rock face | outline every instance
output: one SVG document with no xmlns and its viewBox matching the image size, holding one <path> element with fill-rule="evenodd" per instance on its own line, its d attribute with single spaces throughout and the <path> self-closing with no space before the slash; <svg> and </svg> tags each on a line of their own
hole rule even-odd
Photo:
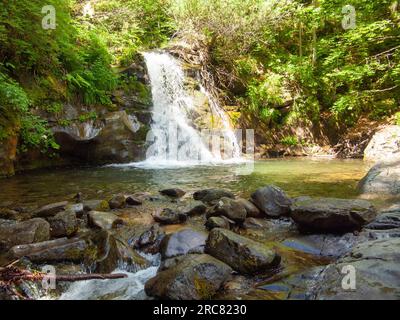
<svg viewBox="0 0 400 320">
<path fill-rule="evenodd" d="M 97 227 L 104 230 L 110 230 L 124 223 L 122 219 L 121 219 L 113 213 L 108 212 L 90 211 L 88 215 L 88 220 L 90 225 Z"/>
<path fill-rule="evenodd" d="M 207 253 L 231 266 L 235 270 L 244 274 L 250 274 L 261 273 L 270 270 L 280 264 L 280 257 L 276 253 L 260 243 L 254 241 L 239 235 L 231 231 L 217 228 L 211 231 L 207 240 L 206 247 L 206 253 Z"/>
<path fill-rule="evenodd" d="M 223 197 L 225 198 L 221 198 L 213 208 L 211 208 L 207 214 L 207 218 L 219 216 L 224 216 L 233 221 L 240 224 L 244 222 L 247 216 L 247 212 L 245 208 L 241 203 L 230 198 Z"/>
<path fill-rule="evenodd" d="M 76 233 L 78 229 L 78 223 L 75 212 L 71 210 L 67 210 L 59 213 L 53 217 L 48 219 L 50 226 L 50 231 L 51 237 L 55 238 L 60 237 L 69 237 Z"/>
<path fill-rule="evenodd" d="M 45 220 L 40 218 L 36 218 L 22 222 L 6 225 L 0 225 L 0 251 L 4 251 L 16 245 L 24 244 L 28 244 L 45 241 L 50 238 L 50 227 L 49 223 Z"/>
<path fill-rule="evenodd" d="M 272 217 L 277 217 L 289 215 L 292 202 L 284 192 L 280 188 L 273 186 L 266 186 L 266 187 L 259 189 L 251 195 L 251 199 L 258 209 L 266 215 Z"/>
<path fill-rule="evenodd" d="M 161 212 L 154 215 L 153 217 L 155 221 L 160 223 L 161 224 L 168 225 L 179 224 L 183 223 L 187 220 L 187 216 L 185 214 L 172 210 L 168 208 L 164 208 Z"/>
<path fill-rule="evenodd" d="M 204 203 L 211 203 L 224 197 L 233 199 L 235 198 L 234 194 L 228 191 L 219 189 L 207 189 L 199 191 L 198 191 L 193 194 L 193 198 L 196 200 L 202 201 Z"/>
<path fill-rule="evenodd" d="M 212 298 L 226 280 L 227 280 L 231 273 L 231 268 L 224 263 L 206 254 L 200 255 L 190 255 L 186 256 L 176 265 L 164 271 L 159 272 L 156 276 L 148 281 L 145 285 L 145 291 L 147 295 L 161 299 L 178 300 L 204 300 Z"/>
<path fill-rule="evenodd" d="M 160 252 L 163 259 L 166 259 L 186 254 L 190 251 L 199 247 L 204 247 L 207 237 L 205 234 L 195 231 L 191 229 L 186 229 L 168 235 L 164 237 L 161 243 L 160 248 Z"/>
<path fill-rule="evenodd" d="M 318 277 L 318 285 L 315 291 L 315 298 L 318 299 L 373 300 L 389 299 L 398 300 L 400 293 L 400 238 L 394 238 L 365 242 L 358 245 L 346 256 L 335 263 L 328 266 Z M 342 281 L 346 274 L 350 274 L 346 270 L 349 266 L 355 270 L 355 281 L 356 288 L 353 290 L 344 290 L 342 287 Z"/>
<path fill-rule="evenodd" d="M 391 162 L 379 163 L 372 167 L 365 177 L 359 182 L 358 187 L 360 193 L 365 196 L 370 197 L 380 197 L 381 195 L 390 196 L 400 196 L 400 159 L 399 161 Z"/>
<path fill-rule="evenodd" d="M 351 231 L 360 229 L 375 218 L 376 214 L 376 210 L 368 201 L 360 200 L 349 200 L 329 198 L 319 198 L 317 199 L 311 199 L 300 201 L 296 201 L 292 208 L 292 212 L 291 216 L 302 232 L 327 233 L 345 233 Z"/>
<path fill-rule="evenodd" d="M 394 161 L 400 161 L 400 126 L 396 125 L 392 125 L 386 127 L 375 134 L 370 142 L 364 152 L 364 159 L 368 161 L 380 162 L 381 161 L 387 162 Z"/>
</svg>

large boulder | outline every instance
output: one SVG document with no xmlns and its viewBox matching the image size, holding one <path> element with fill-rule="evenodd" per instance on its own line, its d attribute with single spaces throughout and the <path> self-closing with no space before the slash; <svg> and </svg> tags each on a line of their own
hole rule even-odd
<svg viewBox="0 0 400 320">
<path fill-rule="evenodd" d="M 379 163 L 372 167 L 364 178 L 359 182 L 358 187 L 359 192 L 365 197 L 371 198 L 385 196 L 400 196 L 400 160 L 393 162 L 383 162 Z"/>
<path fill-rule="evenodd" d="M 251 195 L 251 199 L 258 209 L 266 215 L 272 217 L 278 217 L 285 216 L 289 215 L 292 202 L 285 192 L 279 188 L 275 186 L 267 186 L 257 190 Z"/>
<path fill-rule="evenodd" d="M 372 161 L 377 162 L 384 161 L 384 162 L 400 160 L 400 126 L 396 125 L 392 125 L 384 128 L 377 132 L 372 138 L 364 152 L 364 159 L 368 161 Z"/>
<path fill-rule="evenodd" d="M 215 206 L 210 209 L 207 213 L 207 218 L 213 217 L 224 216 L 233 221 L 240 224 L 244 222 L 247 216 L 247 212 L 244 206 L 239 202 L 230 198 L 223 197 L 219 200 Z"/>
<path fill-rule="evenodd" d="M 15 223 L 9 224 L 4 224 L 0 225 L 0 251 L 7 250 L 12 247 L 16 245 L 24 244 L 28 244 L 45 241 L 50 238 L 50 227 L 49 223 L 45 220 L 41 218 L 35 218 L 22 222 Z"/>
<path fill-rule="evenodd" d="M 356 230 L 360 230 L 363 226 L 373 220 L 376 215 L 376 210 L 370 202 L 363 200 L 352 200 L 329 198 L 311 198 L 301 201 L 297 201 L 293 204 L 291 216 L 302 232 L 325 233 L 344 233 Z"/>
<path fill-rule="evenodd" d="M 50 231 L 51 237 L 55 238 L 60 237 L 69 237 L 73 235 L 77 232 L 78 228 L 78 221 L 76 217 L 76 213 L 71 210 L 67 210 L 57 214 L 53 217 L 49 218 L 48 221 L 50 224 Z"/>
<path fill-rule="evenodd" d="M 145 291 L 147 295 L 161 299 L 176 300 L 204 300 L 212 298 L 215 294 L 229 277 L 231 273 L 231 268 L 224 263 L 206 254 L 200 255 L 187 255 L 174 266 L 158 273 L 155 277 L 149 280 L 145 285 Z"/>
<path fill-rule="evenodd" d="M 358 245 L 347 255 L 335 263 L 325 268 L 323 272 L 319 274 L 315 287 L 314 298 L 326 300 L 328 299 L 337 300 L 398 300 L 400 295 L 400 238 L 392 238 L 365 242 Z M 350 289 L 342 286 L 343 281 L 348 284 L 344 277 L 350 274 L 351 270 L 355 271 L 354 276 L 355 289 Z"/>
<path fill-rule="evenodd" d="M 203 233 L 195 231 L 191 229 L 185 229 L 165 236 L 161 242 L 160 248 L 160 252 L 163 259 L 166 259 L 182 255 L 189 253 L 189 251 L 202 247 L 204 248 L 207 237 L 207 235 Z"/>
<path fill-rule="evenodd" d="M 261 273 L 272 269 L 279 265 L 280 261 L 280 256 L 264 245 L 225 229 L 221 229 L 217 228 L 212 230 L 210 233 L 206 243 L 206 253 L 224 262 L 240 273 L 247 274 Z"/>
<path fill-rule="evenodd" d="M 224 197 L 234 199 L 235 195 L 232 193 L 228 191 L 220 189 L 204 189 L 206 190 L 201 190 L 196 192 L 193 194 L 193 198 L 207 204 L 212 203 Z"/>
</svg>

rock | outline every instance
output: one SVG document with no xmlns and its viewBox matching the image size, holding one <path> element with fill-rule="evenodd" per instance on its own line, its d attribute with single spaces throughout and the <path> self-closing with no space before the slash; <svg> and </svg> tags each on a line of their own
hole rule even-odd
<svg viewBox="0 0 400 320">
<path fill-rule="evenodd" d="M 265 227 L 265 225 L 259 220 L 255 218 L 246 218 L 245 222 L 243 224 L 243 228 L 246 229 L 251 229 L 255 230 L 260 229 L 264 229 Z"/>
<path fill-rule="evenodd" d="M 119 225 L 123 225 L 124 221 L 113 213 L 107 212 L 91 211 L 88 213 L 88 217 L 89 225 L 97 227 L 104 230 L 110 230 L 117 227 Z"/>
<path fill-rule="evenodd" d="M 318 198 L 301 201 L 297 201 L 292 207 L 292 212 L 291 216 L 302 232 L 327 233 L 344 233 L 356 230 L 360 230 L 363 226 L 374 219 L 376 215 L 376 210 L 368 201 L 362 200 L 351 200 L 328 198 Z"/>
<path fill-rule="evenodd" d="M 358 187 L 359 192 L 365 197 L 372 198 L 378 198 L 382 196 L 400 196 L 400 161 L 395 162 L 383 163 L 379 163 L 372 167 L 364 178 L 359 182 Z"/>
<path fill-rule="evenodd" d="M 213 208 L 211 208 L 207 214 L 207 218 L 218 216 L 224 216 L 233 221 L 240 224 L 244 222 L 246 218 L 247 214 L 245 207 L 237 201 L 230 198 L 222 197 L 218 202 Z"/>
<path fill-rule="evenodd" d="M 202 201 L 204 203 L 211 203 L 224 197 L 234 199 L 235 195 L 232 193 L 228 191 L 219 189 L 206 189 L 204 190 L 198 191 L 194 193 L 193 198 L 196 200 Z"/>
<path fill-rule="evenodd" d="M 24 244 L 28 244 L 45 241 L 50 238 L 50 227 L 49 223 L 45 220 L 40 218 L 35 218 L 27 221 L 4 225 L 4 224 L 0 226 L 0 252 L 3 250 L 7 250 L 12 247 L 16 245 Z"/>
<path fill-rule="evenodd" d="M 259 189 L 251 195 L 252 202 L 254 203 L 259 210 L 268 216 L 273 217 L 277 217 L 286 216 L 290 214 L 290 207 L 292 202 L 284 192 L 279 188 L 275 186 L 267 186 Z"/>
<path fill-rule="evenodd" d="M 325 268 L 319 275 L 318 280 L 314 288 L 314 299 L 333 300 L 398 300 L 400 293 L 400 238 L 391 238 L 382 240 L 370 241 L 359 244 L 347 255 L 343 258 Z M 345 276 L 349 274 L 350 269 L 355 271 L 355 282 L 356 286 L 355 290 L 345 290 L 342 286 L 342 282 Z"/>
<path fill-rule="evenodd" d="M 258 218 L 263 218 L 263 215 L 261 211 L 251 202 L 245 199 L 241 198 L 237 199 L 237 201 L 245 208 L 247 213 L 247 217 Z"/>
<path fill-rule="evenodd" d="M 394 210 L 389 210 L 381 212 L 376 219 L 364 227 L 367 229 L 380 230 L 387 230 L 400 228 L 400 209 L 392 209 Z"/>
<path fill-rule="evenodd" d="M 215 228 L 230 229 L 230 225 L 229 220 L 222 216 L 223 217 L 210 217 L 207 221 L 205 225 L 208 230 L 211 230 Z"/>
<path fill-rule="evenodd" d="M 215 294 L 229 277 L 231 273 L 231 268 L 222 262 L 206 254 L 200 255 L 190 255 L 186 256 L 176 265 L 164 271 L 159 272 L 155 277 L 146 282 L 145 287 L 145 291 L 147 295 L 161 299 L 178 300 L 203 300 L 212 298 Z"/>
<path fill-rule="evenodd" d="M 133 196 L 134 195 L 132 195 L 126 196 L 126 200 L 125 198 L 126 203 L 130 206 L 138 206 L 142 205 L 143 201 L 141 198 Z"/>
<path fill-rule="evenodd" d="M 68 204 L 67 200 L 63 202 L 60 202 L 46 205 L 32 212 L 32 216 L 35 217 L 49 217 L 53 216 L 58 213 L 65 210 L 65 209 Z"/>
<path fill-rule="evenodd" d="M 141 234 L 139 238 L 135 241 L 134 246 L 135 248 L 147 253 L 154 254 L 158 253 L 160 249 L 160 246 L 161 242 L 165 235 L 165 232 L 160 228 L 158 224 L 156 224 L 152 226 L 147 230 Z"/>
<path fill-rule="evenodd" d="M 185 212 L 186 215 L 190 217 L 195 216 L 202 215 L 206 213 L 207 209 L 207 207 L 203 204 L 199 204 L 201 205 L 197 205 L 189 209 Z"/>
<path fill-rule="evenodd" d="M 18 220 L 19 212 L 16 211 L 11 209 L 5 208 L 0 208 L 0 219 L 5 219 Z"/>
<path fill-rule="evenodd" d="M 179 198 L 183 197 L 186 193 L 186 192 L 178 188 L 172 188 L 170 189 L 165 189 L 160 191 L 161 194 L 170 197 L 175 198 Z"/>
<path fill-rule="evenodd" d="M 183 223 L 187 220 L 187 216 L 185 214 L 178 212 L 172 210 L 168 208 L 164 208 L 161 212 L 154 215 L 153 216 L 153 217 L 155 221 L 160 223 L 161 224 L 168 225 L 179 224 Z"/>
<path fill-rule="evenodd" d="M 244 274 L 252 274 L 266 272 L 278 266 L 280 262 L 280 256 L 260 243 L 236 234 L 231 231 L 223 229 L 213 229 L 210 233 L 206 243 L 206 253 L 207 253 L 231 266 L 235 270 Z"/>
<path fill-rule="evenodd" d="M 71 210 L 66 210 L 68 211 L 61 212 L 52 217 L 47 220 L 50 224 L 50 233 L 51 237 L 55 238 L 62 237 L 69 237 L 73 235 L 77 232 L 78 228 L 78 221 L 75 213 Z"/>
<path fill-rule="evenodd" d="M 83 202 L 84 211 L 86 212 L 93 211 L 109 211 L 110 209 L 108 202 L 104 200 L 87 200 Z"/>
<path fill-rule="evenodd" d="M 78 203 L 74 204 L 70 204 L 66 206 L 65 211 L 73 211 L 76 215 L 78 217 L 82 217 L 82 216 L 84 213 L 84 207 L 82 203 Z"/>
<path fill-rule="evenodd" d="M 178 256 L 187 254 L 191 250 L 196 248 L 200 246 L 204 246 L 207 238 L 205 234 L 195 231 L 191 229 L 185 229 L 165 236 L 161 242 L 160 251 L 162 259 L 166 259 Z"/>
<path fill-rule="evenodd" d="M 368 161 L 372 161 L 376 162 L 381 161 L 387 162 L 388 161 L 400 161 L 400 126 L 396 125 L 392 125 L 384 128 L 379 131 L 374 135 L 366 148 L 364 152 L 364 159 Z"/>
<path fill-rule="evenodd" d="M 126 196 L 121 194 L 120 195 L 116 195 L 112 197 L 112 198 L 108 203 L 110 208 L 113 209 L 120 209 L 125 207 L 126 205 Z"/>
</svg>

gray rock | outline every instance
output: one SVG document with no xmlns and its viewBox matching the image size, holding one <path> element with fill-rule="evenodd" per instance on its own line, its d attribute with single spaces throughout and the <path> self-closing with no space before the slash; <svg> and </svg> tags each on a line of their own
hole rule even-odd
<svg viewBox="0 0 400 320">
<path fill-rule="evenodd" d="M 107 212 L 92 211 L 88 213 L 88 217 L 89 225 L 97 227 L 104 230 L 110 230 L 117 227 L 119 225 L 123 225 L 124 221 L 113 213 Z"/>
<path fill-rule="evenodd" d="M 299 227 L 300 231 L 304 232 L 325 233 L 344 233 L 356 230 L 360 230 L 363 226 L 373 220 L 376 215 L 376 211 L 372 204 L 364 200 L 350 200 L 330 198 L 317 198 L 301 201 L 297 201 L 292 207 L 292 212 L 291 217 Z"/>
<path fill-rule="evenodd" d="M 235 195 L 232 193 L 228 191 L 220 189 L 207 189 L 199 191 L 198 191 L 194 193 L 193 198 L 196 200 L 202 201 L 204 203 L 211 203 L 224 197 L 234 199 Z"/>
<path fill-rule="evenodd" d="M 247 217 L 258 218 L 262 218 L 264 217 L 262 213 L 253 203 L 248 200 L 241 198 L 237 199 L 237 201 L 245 208 L 247 213 Z"/>
<path fill-rule="evenodd" d="M 246 218 L 247 214 L 245 207 L 237 201 L 230 198 L 224 197 L 217 201 L 219 202 L 207 212 L 207 218 L 218 216 L 224 216 L 233 221 L 240 224 L 244 222 Z"/>
<path fill-rule="evenodd" d="M 60 202 L 46 205 L 32 212 L 32 216 L 35 217 L 49 217 L 53 216 L 58 213 L 65 210 L 65 209 L 68 204 L 67 200 L 63 202 Z"/>
<path fill-rule="evenodd" d="M 159 252 L 161 242 L 165 235 L 165 232 L 156 224 L 152 226 L 147 230 L 141 234 L 139 238 L 135 241 L 134 246 L 135 248 L 145 252 L 148 253 L 155 254 Z"/>
<path fill-rule="evenodd" d="M 187 216 L 184 214 L 180 212 L 167 208 L 165 208 L 160 212 L 153 215 L 153 217 L 155 221 L 165 225 L 181 224 L 185 222 L 187 220 Z"/>
<path fill-rule="evenodd" d="M 290 214 L 290 207 L 292 202 L 286 194 L 279 188 L 275 186 L 267 186 L 259 189 L 251 195 L 251 199 L 258 209 L 266 215 L 272 217 L 277 217 L 286 216 Z"/>
<path fill-rule="evenodd" d="M 222 216 L 223 217 L 210 217 L 207 221 L 205 225 L 208 230 L 211 230 L 217 228 L 228 229 L 228 230 L 230 229 L 230 225 L 229 220 Z"/>
<path fill-rule="evenodd" d="M 50 238 L 50 227 L 49 223 L 45 220 L 40 218 L 35 218 L 30 220 L 25 221 L 11 224 L 4 224 L 0 226 L 0 251 L 4 250 L 4 251 L 16 245 L 24 244 L 28 244 L 45 241 Z"/>
<path fill-rule="evenodd" d="M 222 262 L 206 254 L 200 255 L 189 255 L 184 257 L 180 262 L 166 270 L 160 272 L 153 278 L 146 282 L 145 287 L 145 291 L 147 295 L 161 299 L 176 300 L 202 300 L 211 299 L 229 277 L 231 273 L 231 268 Z"/>
<path fill-rule="evenodd" d="M 195 231 L 191 229 L 186 229 L 170 234 L 166 235 L 163 239 L 160 246 L 160 251 L 162 259 L 166 259 L 178 256 L 187 254 L 191 250 L 196 248 L 200 246 L 204 246 L 207 238 L 206 234 Z"/>
<path fill-rule="evenodd" d="M 73 235 L 77 232 L 78 228 L 78 221 L 75 212 L 71 210 L 66 210 L 68 211 L 61 212 L 57 214 L 54 217 L 47 219 L 50 224 L 50 231 L 51 237 L 55 238 L 60 237 L 69 237 Z"/>
<path fill-rule="evenodd" d="M 388 162 L 386 161 L 400 160 L 400 126 L 396 125 L 390 125 L 392 126 L 387 126 L 379 131 L 374 135 L 366 148 L 364 152 L 364 159 L 368 161 L 372 161 L 376 162 L 381 161 Z"/>
<path fill-rule="evenodd" d="M 206 252 L 216 258 L 224 262 L 240 273 L 247 274 L 261 273 L 272 269 L 278 266 L 280 262 L 280 256 L 262 244 L 239 235 L 231 231 L 223 229 L 213 229 L 210 233 L 206 243 Z"/>
</svg>

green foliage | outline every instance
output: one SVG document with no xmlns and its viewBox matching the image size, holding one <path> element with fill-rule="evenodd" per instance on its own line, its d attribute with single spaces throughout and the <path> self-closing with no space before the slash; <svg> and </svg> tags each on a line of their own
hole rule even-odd
<svg viewBox="0 0 400 320">
<path fill-rule="evenodd" d="M 80 115 L 78 119 L 79 121 L 83 123 L 89 121 L 89 120 L 93 120 L 93 121 L 97 119 L 98 117 L 97 113 L 93 111 L 85 114 Z"/>
<path fill-rule="evenodd" d="M 395 115 L 395 123 L 398 125 L 400 125 L 400 112 L 397 112 Z"/>
<path fill-rule="evenodd" d="M 298 146 L 300 143 L 299 139 L 295 136 L 287 136 L 281 139 L 281 143 L 286 146 Z"/>
</svg>

